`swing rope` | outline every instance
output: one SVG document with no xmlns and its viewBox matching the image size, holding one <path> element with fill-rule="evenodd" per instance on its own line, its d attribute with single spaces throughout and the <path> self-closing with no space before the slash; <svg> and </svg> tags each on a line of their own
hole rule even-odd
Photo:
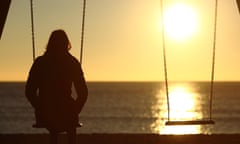
<svg viewBox="0 0 240 144">
<path fill-rule="evenodd" d="M 33 0 L 30 0 L 30 4 L 31 16 L 31 25 L 32 41 L 32 49 L 33 61 L 34 61 L 36 56 L 35 55 L 35 40 L 34 25 L 34 19 L 33 4 Z M 85 22 L 85 18 L 86 4 L 86 0 L 83 0 L 83 8 L 82 23 L 81 39 L 80 57 L 80 62 L 82 65 L 83 52 L 84 36 Z"/>
<path fill-rule="evenodd" d="M 31 26 L 32 40 L 32 49 L 33 55 L 32 53 L 33 59 L 34 62 L 35 58 L 35 43 L 34 28 L 34 22 L 33 7 L 33 0 L 30 0 L 30 4 L 31 16 Z"/>
<path fill-rule="evenodd" d="M 86 5 L 86 0 L 83 0 L 83 7 L 82 22 L 82 26 L 81 37 L 81 41 L 80 56 L 80 62 L 82 65 L 83 53 L 83 48 L 84 44 L 83 46 L 84 42 L 84 35 L 85 23 L 85 19 Z"/>
<path fill-rule="evenodd" d="M 162 30 L 162 39 L 163 55 L 164 69 L 165 85 L 167 101 L 167 109 L 168 113 L 167 116 L 167 120 L 166 125 L 177 125 L 196 124 L 214 124 L 214 121 L 212 121 L 212 102 L 213 96 L 214 90 L 213 92 L 214 86 L 214 81 L 215 65 L 216 47 L 216 43 L 217 25 L 217 20 L 218 4 L 218 0 L 215 0 L 215 7 L 214 22 L 214 26 L 213 43 L 212 62 L 211 82 L 210 87 L 209 106 L 209 116 L 208 120 L 182 121 L 171 121 L 170 108 L 169 90 L 168 81 L 167 64 L 166 55 L 166 51 L 165 34 L 164 17 L 164 13 L 163 0 L 161 0 L 161 12 Z"/>
<path fill-rule="evenodd" d="M 170 110 L 169 95 L 168 80 L 167 66 L 166 55 L 166 50 L 165 35 L 165 27 L 164 20 L 164 16 L 163 12 L 164 12 L 163 4 L 163 0 L 161 0 L 161 11 L 162 17 L 161 15 L 162 21 L 161 19 L 162 23 L 162 38 L 163 54 L 164 70 L 165 86 L 167 99 L 168 117 L 168 121 L 170 121 Z"/>
<path fill-rule="evenodd" d="M 214 19 L 215 17 L 214 22 L 214 28 L 213 43 L 213 49 L 212 64 L 212 68 L 211 81 L 210 96 L 209 113 L 210 111 L 209 115 L 209 118 L 211 121 L 212 117 L 212 100 L 213 94 L 214 84 L 215 64 L 216 48 L 216 40 L 217 28 L 217 24 L 218 8 L 218 0 L 216 0 L 215 3 L 215 14 Z"/>
</svg>

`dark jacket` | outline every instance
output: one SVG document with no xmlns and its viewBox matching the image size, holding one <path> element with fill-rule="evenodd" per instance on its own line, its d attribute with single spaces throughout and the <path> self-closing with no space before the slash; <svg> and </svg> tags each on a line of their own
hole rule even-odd
<svg viewBox="0 0 240 144">
<path fill-rule="evenodd" d="M 27 81 L 25 90 L 25 94 L 27 98 L 35 109 L 36 123 L 42 127 L 46 127 L 48 129 L 58 131 L 64 131 L 69 128 L 76 127 L 78 123 L 78 115 L 81 111 L 87 99 L 88 92 L 82 69 L 80 64 L 77 59 L 73 57 L 70 53 L 59 55 L 53 55 L 46 53 L 44 55 L 37 58 L 34 62 L 29 73 L 29 76 Z M 74 85 L 77 95 L 77 99 L 75 99 L 71 96 L 72 90 L 72 84 Z"/>
</svg>

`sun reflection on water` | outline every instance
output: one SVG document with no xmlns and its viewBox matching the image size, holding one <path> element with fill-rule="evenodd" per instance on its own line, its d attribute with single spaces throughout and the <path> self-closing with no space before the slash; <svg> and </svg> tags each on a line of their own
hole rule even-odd
<svg viewBox="0 0 240 144">
<path fill-rule="evenodd" d="M 199 118 L 200 116 L 198 113 L 194 112 L 194 108 L 197 106 L 195 96 L 194 98 L 194 93 L 192 93 L 185 87 L 177 86 L 172 89 L 171 90 L 169 94 L 170 106 L 170 114 L 171 120 L 187 120 L 192 119 L 198 116 Z M 166 114 L 164 115 L 167 115 L 167 111 Z"/>
<path fill-rule="evenodd" d="M 193 86 L 182 84 L 184 85 L 178 84 L 180 85 L 172 85 L 169 89 L 170 111 L 170 120 L 191 120 L 202 119 L 203 117 L 201 102 L 199 98 L 200 96 L 193 88 Z M 201 128 L 202 126 L 198 125 L 176 126 L 166 126 L 165 123 L 167 121 L 168 117 L 166 95 L 163 86 L 157 96 L 158 103 L 157 101 L 156 107 L 160 107 L 160 110 L 159 117 L 152 126 L 153 129 L 160 134 L 195 134 L 202 133 Z"/>
</svg>

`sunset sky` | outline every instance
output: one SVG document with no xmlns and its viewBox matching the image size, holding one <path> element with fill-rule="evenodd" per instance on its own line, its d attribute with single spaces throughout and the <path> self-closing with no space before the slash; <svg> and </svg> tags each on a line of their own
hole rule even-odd
<svg viewBox="0 0 240 144">
<path fill-rule="evenodd" d="M 83 61 L 82 65 L 85 75 L 87 81 L 158 81 L 164 79 L 163 65 L 161 17 L 161 9 L 160 0 L 87 0 Z M 212 48 L 213 42 L 215 0 L 163 0 L 164 14 L 165 33 L 168 71 L 169 80 L 183 80 L 210 81 L 211 75 Z M 0 81 L 25 81 L 32 63 L 32 46 L 31 35 L 30 4 L 29 0 L 12 0 L 7 19 L 0 43 L 0 55 L 1 59 L 0 64 Z M 54 29 L 64 29 L 67 33 L 70 39 L 72 46 L 71 53 L 79 59 L 81 32 L 82 8 L 83 7 L 82 0 L 34 0 L 34 15 L 36 51 L 37 56 L 43 54 L 50 34 Z M 215 79 L 219 81 L 240 81 L 240 17 L 235 0 L 219 0 L 218 10 L 216 53 L 216 60 Z M 174 23 L 176 29 L 170 26 Z"/>
</svg>

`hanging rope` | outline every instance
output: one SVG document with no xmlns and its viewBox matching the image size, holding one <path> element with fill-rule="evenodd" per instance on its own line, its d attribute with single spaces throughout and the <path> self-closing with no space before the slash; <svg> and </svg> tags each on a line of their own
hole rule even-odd
<svg viewBox="0 0 240 144">
<path fill-rule="evenodd" d="M 33 0 L 30 0 L 30 4 L 31 14 L 31 25 L 32 39 L 32 47 L 33 51 L 32 49 L 33 55 L 33 62 L 35 59 L 35 43 L 34 30 L 34 23 L 33 10 Z"/>
<path fill-rule="evenodd" d="M 164 14 L 163 4 L 163 0 L 161 0 L 161 13 L 162 17 L 161 15 L 162 27 L 162 40 L 163 46 L 162 44 L 163 48 L 163 55 L 164 69 L 165 85 L 166 91 L 168 110 L 168 121 L 170 121 L 170 110 L 169 95 L 168 80 L 167 66 L 166 55 L 166 51 L 165 36 L 165 31 L 164 20 L 164 16 L 163 12 Z"/>
<path fill-rule="evenodd" d="M 83 54 L 84 38 L 85 21 L 85 17 L 86 5 L 86 0 L 83 0 L 83 8 L 82 23 L 82 28 L 81 37 L 81 41 L 80 56 L 80 62 L 82 65 Z M 33 0 L 30 0 L 31 17 L 31 24 L 32 40 L 32 47 L 33 51 L 32 49 L 33 55 L 33 62 L 35 59 L 35 43 L 34 28 L 34 22 L 33 7 Z"/>
<path fill-rule="evenodd" d="M 213 47 L 212 64 L 211 81 L 210 91 L 209 104 L 209 120 L 212 120 L 212 108 L 213 90 L 214 82 L 215 64 L 216 47 L 216 43 L 217 25 L 217 20 L 218 4 L 218 0 L 215 0 L 215 7 L 214 22 L 214 26 L 213 43 Z M 162 42 L 163 52 L 164 70 L 165 81 L 166 93 L 167 100 L 168 116 L 168 121 L 171 121 L 170 112 L 170 101 L 169 96 L 168 79 L 167 68 L 166 51 L 165 36 L 164 23 L 164 15 L 163 0 L 161 0 L 161 11 L 162 29 Z M 195 124 L 190 121 L 186 121 L 185 124 L 191 124 Z M 172 126 L 173 125 L 175 124 L 173 123 L 180 124 L 185 125 L 183 123 L 173 122 Z M 208 124 L 208 122 L 206 121 L 201 124 Z M 196 124 L 197 124 L 201 122 L 202 121 L 196 121 Z M 213 124 L 214 122 L 212 121 L 209 123 Z"/>
<path fill-rule="evenodd" d="M 83 7 L 82 22 L 82 26 L 81 37 L 81 41 L 80 56 L 80 62 L 82 65 L 83 53 L 84 40 L 84 36 L 85 22 L 85 18 L 86 4 L 86 0 L 83 0 Z"/>
<path fill-rule="evenodd" d="M 217 24 L 218 8 L 218 0 L 216 0 L 215 3 L 215 8 L 214 23 L 214 28 L 213 43 L 213 48 L 212 63 L 212 67 L 211 82 L 210 94 L 210 98 L 209 111 L 210 111 L 209 114 L 209 119 L 212 119 L 212 101 L 213 97 L 212 99 L 213 95 L 214 83 L 215 65 L 215 61 L 216 49 L 216 44 Z"/>
</svg>

